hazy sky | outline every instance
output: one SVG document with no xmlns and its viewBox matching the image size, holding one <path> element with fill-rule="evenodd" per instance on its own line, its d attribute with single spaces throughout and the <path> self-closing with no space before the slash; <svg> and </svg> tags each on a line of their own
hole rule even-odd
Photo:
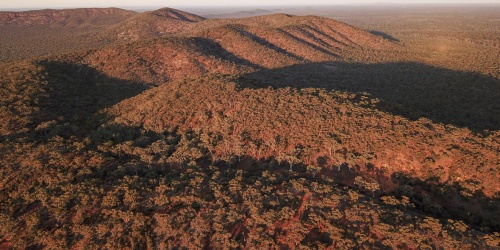
<svg viewBox="0 0 500 250">
<path fill-rule="evenodd" d="M 251 6 L 304 5 L 329 4 L 351 4 L 374 3 L 380 2 L 389 3 L 480 3 L 495 3 L 500 4 L 500 0 L 350 0 L 352 1 L 344 0 L 273 0 L 194 0 L 189 1 L 173 0 L 170 1 L 166 0 L 86 0 L 82 1 L 68 0 L 0 0 L 0 9 L 15 8 L 27 8 L 34 9 L 38 8 L 83 7 L 116 7 L 153 6 L 176 7 L 187 6 L 191 7 L 200 6 Z"/>
</svg>

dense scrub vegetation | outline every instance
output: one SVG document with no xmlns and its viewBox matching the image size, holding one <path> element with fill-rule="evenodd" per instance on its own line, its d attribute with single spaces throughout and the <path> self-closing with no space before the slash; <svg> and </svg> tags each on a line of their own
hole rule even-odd
<svg viewBox="0 0 500 250">
<path fill-rule="evenodd" d="M 444 54 L 426 53 L 411 47 L 412 41 L 378 32 L 371 33 L 326 18 L 290 16 L 281 14 L 241 19 L 213 20 L 167 8 L 141 14 L 124 13 L 126 20 L 114 17 L 98 19 L 100 32 L 116 26 L 120 32 L 95 33 L 91 24 L 88 30 L 98 40 L 109 35 L 109 39 L 95 45 L 107 47 L 81 51 L 86 45 L 71 47 L 61 44 L 61 52 L 74 49 L 79 51 L 0 65 L 0 248 L 56 249 L 83 248 L 102 249 L 250 248 L 379 249 L 496 249 L 500 246 L 500 103 L 498 70 L 482 68 L 473 73 L 473 62 L 452 65 Z M 42 47 L 34 52 L 37 56 L 59 51 Z M 80 32 L 87 21 L 67 24 Z M 484 59 L 479 67 L 495 67 L 496 62 Z M 38 26 L 51 32 L 65 27 L 57 22 L 56 27 Z M 455 57 L 471 55 L 454 46 Z M 498 53 L 498 49 L 490 45 L 489 54 Z M 106 46 L 140 38 L 144 40 Z M 60 39 L 47 32 L 47 38 Z"/>
<path fill-rule="evenodd" d="M 3 240 L 16 248 L 33 247 L 63 248 L 91 246 L 110 248 L 235 247 L 286 247 L 387 248 L 409 247 L 478 248 L 493 248 L 500 242 L 497 233 L 487 233 L 490 220 L 478 224 L 443 216 L 445 212 L 433 194 L 435 188 L 447 195 L 455 195 L 453 186 L 424 183 L 420 186 L 410 179 L 402 181 L 402 185 L 390 192 L 380 190 L 377 186 L 378 181 L 362 174 L 345 169 L 333 170 L 309 167 L 297 160 L 281 160 L 270 158 L 259 160 L 247 156 L 237 155 L 230 159 L 224 156 L 214 157 L 202 134 L 191 131 L 165 131 L 160 134 L 140 127 L 129 127 L 110 121 L 101 125 L 98 129 L 75 132 L 57 123 L 43 131 L 33 131 L 21 136 L 11 137 L 2 142 L 2 202 L 1 219 Z M 495 211 L 497 204 L 482 197 L 480 201 Z M 465 197 L 471 197 L 473 190 L 459 188 Z M 340 178 L 349 174 L 354 181 L 348 184 Z M 90 118 L 96 125 L 105 121 Z M 287 170 L 290 163 L 294 170 Z"/>
<path fill-rule="evenodd" d="M 243 78 L 232 79 L 216 76 L 205 79 L 175 82 L 144 93 L 104 113 L 98 111 L 127 96 L 117 96 L 115 101 L 106 101 L 108 95 L 83 94 L 89 82 L 71 80 L 72 66 L 41 62 L 33 66 L 30 77 L 45 76 L 45 88 L 32 87 L 33 96 L 42 96 L 41 101 L 29 105 L 45 115 L 31 121 L 21 133 L 3 134 L 1 146 L 2 160 L 2 232 L 4 243 L 17 247 L 48 247 L 65 248 L 92 245 L 110 248 L 169 248 L 177 246 L 207 247 L 239 247 L 306 246 L 310 247 L 365 248 L 441 246 L 447 248 L 489 248 L 498 245 L 497 225 L 498 197 L 491 189 L 498 179 L 497 152 L 487 149 L 499 144 L 493 139 L 479 139 L 466 130 L 442 127 L 425 120 L 413 122 L 364 108 L 360 96 L 315 90 L 255 89 L 239 85 L 251 80 Z M 97 81 L 110 86 L 106 93 L 116 93 L 128 83 L 121 80 L 96 76 Z M 403 162 L 401 157 L 408 150 L 422 153 Z M 312 120 L 318 120 L 317 129 L 302 127 Z M 400 169 L 401 165 L 417 167 L 422 159 L 422 169 Z M 461 167 L 471 164 L 484 166 L 477 170 Z M 70 104 L 76 100 L 86 107 L 76 108 Z M 133 122 L 137 114 L 135 108 L 142 111 L 141 119 Z M 358 136 L 351 122 L 362 128 Z M 368 139 L 384 133 L 380 141 Z M 473 156 L 463 149 L 476 148 Z M 429 143 L 436 145 L 429 152 L 425 146 Z M 371 129 L 384 131 L 370 136 Z M 155 112 L 160 120 L 148 117 Z M 388 129 L 390 124 L 402 129 Z M 370 116 L 378 117 L 375 125 Z M 75 119 L 84 114 L 85 120 Z M 272 105 L 277 109 L 263 109 Z M 420 138 L 428 138 L 421 145 Z M 329 113 L 339 118 L 329 118 Z M 53 93 L 69 93 L 62 96 Z"/>
<path fill-rule="evenodd" d="M 262 161 L 242 157 L 230 163 L 222 162 L 211 163 L 212 158 L 202 152 L 208 152 L 194 133 L 179 134 L 175 133 L 158 134 L 138 129 L 119 126 L 104 126 L 83 140 L 58 136 L 50 137 L 44 145 L 13 144 L 6 156 L 28 154 L 29 158 L 21 162 L 16 158 L 2 168 L 3 172 L 15 169 L 20 176 L 9 176 L 2 186 L 7 193 L 2 198 L 1 233 L 6 241 L 16 248 L 33 247 L 62 248 L 116 248 L 145 249 L 185 247 L 192 248 L 229 248 L 248 247 L 263 248 L 286 247 L 360 249 L 385 248 L 437 248 L 494 249 L 499 243 L 499 234 L 479 232 L 461 220 L 441 218 L 422 214 L 420 206 L 432 209 L 440 208 L 423 190 L 417 193 L 408 186 L 402 186 L 397 192 L 374 198 L 371 190 L 358 189 L 339 184 L 333 177 L 313 175 L 302 169 L 291 171 L 274 160 Z M 127 135 L 118 140 L 113 136 L 119 133 Z"/>
</svg>

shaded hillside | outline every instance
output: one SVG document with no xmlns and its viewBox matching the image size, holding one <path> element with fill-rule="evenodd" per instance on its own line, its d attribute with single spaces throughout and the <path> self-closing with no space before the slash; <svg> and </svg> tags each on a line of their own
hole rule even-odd
<svg viewBox="0 0 500 250">
<path fill-rule="evenodd" d="M 3 36 L 0 36 L 0 63 L 11 62 L 22 60 L 32 59 L 52 55 L 62 54 L 85 49 L 95 49 L 104 47 L 114 42 L 116 39 L 109 38 L 106 28 L 97 28 L 93 26 L 81 27 L 82 28 L 37 26 L 30 27 L 18 26 L 0 26 L 0 32 Z"/>
<path fill-rule="evenodd" d="M 500 79 L 474 72 L 464 72 L 412 62 L 393 62 L 372 64 L 360 63 L 328 62 L 296 65 L 277 69 L 259 71 L 246 75 L 250 78 L 260 80 L 255 82 L 255 87 L 268 87 L 317 88 L 367 94 L 370 99 L 378 99 L 382 102 L 377 104 L 375 108 L 415 120 L 424 117 L 432 120 L 437 123 L 450 124 L 461 127 L 465 127 L 477 132 L 481 132 L 485 130 L 496 131 L 500 130 Z"/>
<path fill-rule="evenodd" d="M 4 62 L 70 52 L 78 50 L 94 49 L 117 43 L 133 40 L 144 40 L 184 30 L 189 23 L 204 20 L 204 18 L 188 13 L 177 10 L 166 8 L 144 13 L 140 13 L 114 8 L 101 9 L 93 8 L 87 9 L 43 10 L 20 12 L 0 12 L 0 52 L 0 63 Z"/>
<path fill-rule="evenodd" d="M 114 79 L 85 65 L 79 64 L 71 64 L 67 62 L 47 61 L 33 61 L 0 66 L 0 94 L 2 104 L 0 110 L 0 139 L 13 138 L 30 132 L 45 133 L 48 129 L 73 130 L 95 129 L 95 124 L 90 124 L 92 119 L 89 118 L 103 108 L 113 105 L 124 99 L 134 96 L 146 89 L 145 85 L 136 82 Z"/>
</svg>

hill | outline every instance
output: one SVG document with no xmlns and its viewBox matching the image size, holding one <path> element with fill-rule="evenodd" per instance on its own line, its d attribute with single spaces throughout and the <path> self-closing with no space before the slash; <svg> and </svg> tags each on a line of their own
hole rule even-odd
<svg viewBox="0 0 500 250">
<path fill-rule="evenodd" d="M 203 16 L 210 18 L 243 18 L 247 17 L 258 16 L 276 13 L 276 12 L 280 10 L 277 9 L 273 10 L 259 9 L 253 9 L 255 10 L 240 11 L 232 13 L 209 14 Z"/>
<path fill-rule="evenodd" d="M 181 11 L 169 8 L 165 8 L 157 10 L 141 13 L 124 22 L 114 29 L 120 39 L 127 40 L 136 41 L 140 39 L 144 39 L 156 37 L 164 35 L 169 35 L 181 32 L 189 27 L 191 23 L 205 20 L 205 18 L 196 15 Z"/>
<path fill-rule="evenodd" d="M 177 19 L 184 21 L 191 22 L 197 22 L 205 20 L 206 18 L 190 13 L 175 9 L 169 8 L 162 8 L 154 11 L 148 12 L 147 11 L 146 15 L 152 15 L 170 18 Z"/>
<path fill-rule="evenodd" d="M 368 32 L 331 19 L 309 16 L 304 17 L 281 14 L 263 16 L 239 19 L 217 19 L 195 24 L 183 34 L 207 37 L 218 42 L 230 52 L 251 62 L 267 68 L 281 67 L 301 62 L 311 62 L 338 60 L 364 60 L 367 55 L 372 55 L 378 51 L 384 51 L 387 57 L 391 54 L 386 52 L 398 49 L 398 45 L 387 40 L 382 37 L 374 35 Z M 366 54 L 365 50 L 372 50 Z"/>
<path fill-rule="evenodd" d="M 232 81 L 211 78 L 165 85 L 123 102 L 114 107 L 112 114 L 117 122 L 130 126 L 139 126 L 160 133 L 176 127 L 179 131 L 197 131 L 204 138 L 215 158 L 227 156 L 263 159 L 274 157 L 280 161 L 294 161 L 307 165 L 322 166 L 327 169 L 347 167 L 377 179 L 383 190 L 389 191 L 399 184 L 387 180 L 399 175 L 422 181 L 434 180 L 436 185 L 456 185 L 468 190 L 470 183 L 476 183 L 478 189 L 490 198 L 496 196 L 500 190 L 495 184 L 500 176 L 497 166 L 498 154 L 497 148 L 498 133 L 484 138 L 478 137 L 466 130 L 442 126 L 424 118 L 414 121 L 371 109 L 379 101 L 363 94 L 348 94 L 340 92 L 328 92 L 316 89 L 256 89 L 253 80 L 245 78 Z M 443 200 L 445 209 L 455 209 L 462 201 Z M 480 209 L 475 205 L 469 205 L 471 209 Z M 474 154 L 470 153 L 469 148 L 475 148 Z M 483 166 L 478 168 L 470 166 Z"/>
<path fill-rule="evenodd" d="M 81 58 L 89 66 L 112 77 L 142 82 L 151 85 L 160 85 L 172 80 L 186 78 L 196 77 L 205 74 L 211 74 L 215 73 L 226 74 L 238 74 L 252 72 L 257 68 L 244 60 L 229 53 L 220 45 L 208 39 L 193 37 L 195 38 L 164 38 L 135 43 L 107 48 L 102 50 L 92 51 Z"/>
</svg>

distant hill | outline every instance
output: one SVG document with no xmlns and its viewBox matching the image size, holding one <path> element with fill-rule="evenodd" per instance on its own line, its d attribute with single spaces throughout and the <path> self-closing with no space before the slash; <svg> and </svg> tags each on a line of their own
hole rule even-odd
<svg viewBox="0 0 500 250">
<path fill-rule="evenodd" d="M 100 48 L 113 43 L 117 40 L 116 36 L 110 36 L 109 29 L 113 29 L 116 25 L 136 15 L 136 12 L 115 8 L 91 8 L 85 9 L 45 10 L 40 10 L 20 12 L 0 12 L 0 59 L 0 63 L 57 54 L 66 53 L 77 50 L 92 49 Z"/>
<path fill-rule="evenodd" d="M 125 20 L 136 14 L 136 12 L 115 8 L 85 8 L 81 9 L 72 9 L 54 10 L 50 9 L 19 12 L 0 12 L 0 25 L 34 26 L 47 25 L 53 27 L 76 27 L 84 25 L 92 25 L 97 26 L 114 24 Z"/>
<path fill-rule="evenodd" d="M 205 17 L 210 18 L 242 18 L 256 16 L 265 15 L 275 13 L 277 12 L 272 10 L 258 9 L 254 9 L 256 10 L 240 11 L 232 13 L 216 14 L 212 14 L 204 15 Z"/>
<path fill-rule="evenodd" d="M 64 60 L 74 62 L 82 62 L 91 67 L 110 76 L 118 78 L 141 82 L 150 85 L 160 85 L 173 80 L 185 78 L 195 78 L 204 74 L 238 74 L 256 71 L 257 67 L 227 52 L 220 44 L 208 39 L 207 38 L 162 38 L 151 40 L 110 47 L 100 50 L 94 51 L 76 56 L 69 56 Z"/>
<path fill-rule="evenodd" d="M 145 39 L 165 35 L 178 33 L 184 30 L 193 22 L 197 22 L 205 20 L 205 18 L 185 12 L 169 8 L 163 8 L 158 10 L 142 13 L 135 16 L 119 25 L 112 30 L 117 33 L 118 37 L 123 40 L 129 40 L 136 41 L 140 39 Z"/>
</svg>

